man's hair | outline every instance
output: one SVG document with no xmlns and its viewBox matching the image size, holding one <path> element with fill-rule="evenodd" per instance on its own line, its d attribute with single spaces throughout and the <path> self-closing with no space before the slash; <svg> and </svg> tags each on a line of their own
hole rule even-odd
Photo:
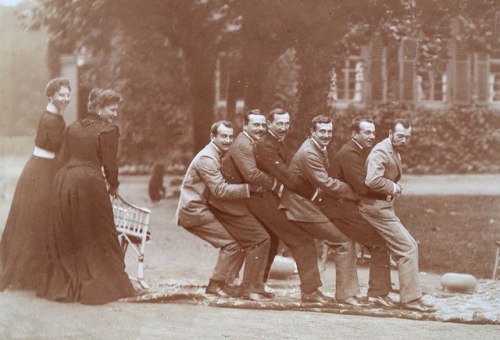
<svg viewBox="0 0 500 340">
<path fill-rule="evenodd" d="M 391 127 L 391 131 L 394 131 L 396 126 L 399 124 L 400 124 L 406 129 L 410 128 L 411 126 L 411 124 L 409 120 L 401 118 L 396 118 L 398 119 L 393 120 Z"/>
<path fill-rule="evenodd" d="M 233 124 L 229 121 L 225 120 L 220 120 L 213 123 L 210 130 L 210 135 L 215 137 L 218 133 L 218 128 L 222 125 L 226 126 L 228 128 L 233 128 Z"/>
<path fill-rule="evenodd" d="M 68 79 L 62 77 L 58 77 L 58 78 L 51 79 L 47 84 L 45 89 L 46 95 L 48 98 L 53 96 L 56 92 L 60 90 L 60 88 L 64 86 L 69 88 L 68 89 L 71 91 L 70 83 Z"/>
<path fill-rule="evenodd" d="M 243 116 L 244 125 L 247 125 L 249 122 L 249 115 L 253 114 L 256 115 L 263 115 L 263 114 L 260 109 L 253 109 L 244 113 Z"/>
<path fill-rule="evenodd" d="M 324 124 L 333 123 L 332 119 L 328 116 L 321 114 L 312 119 L 311 124 L 311 131 L 316 131 L 317 124 Z"/>
<path fill-rule="evenodd" d="M 360 126 L 361 122 L 365 122 L 374 123 L 373 119 L 369 116 L 365 115 L 359 115 L 361 116 L 356 116 L 356 117 L 352 119 L 351 126 L 351 131 L 359 133 L 360 131 Z"/>
<path fill-rule="evenodd" d="M 268 113 L 267 118 L 268 121 L 273 122 L 275 118 L 275 115 L 280 115 L 287 114 L 289 113 L 281 108 L 275 108 Z"/>
</svg>

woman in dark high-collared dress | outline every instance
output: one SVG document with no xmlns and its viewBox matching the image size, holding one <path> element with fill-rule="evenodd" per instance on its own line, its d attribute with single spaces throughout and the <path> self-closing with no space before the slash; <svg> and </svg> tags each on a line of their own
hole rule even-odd
<svg viewBox="0 0 500 340">
<path fill-rule="evenodd" d="M 116 117 L 119 103 L 121 99 L 120 95 L 112 90 L 93 89 L 89 97 L 89 107 L 90 115 L 70 125 L 67 129 L 63 154 L 66 163 L 57 173 L 54 180 L 54 195 L 48 244 L 49 254 L 47 277 L 42 281 L 37 294 L 51 300 L 70 302 L 79 302 L 83 304 L 102 304 L 133 295 L 135 291 L 125 271 L 124 259 L 118 240 L 110 198 L 110 194 L 115 195 L 119 186 L 117 160 L 119 132 L 118 126 L 112 124 L 112 119 Z"/>
<path fill-rule="evenodd" d="M 65 125 L 62 114 L 69 103 L 71 92 L 69 80 L 62 78 L 55 78 L 48 82 L 46 89 L 46 94 L 49 100 L 46 110 L 41 114 L 36 134 L 33 154 L 25 166 L 17 183 L 9 213 L 0 244 L 0 292 L 8 288 L 30 290 L 35 290 L 45 257 L 47 228 L 49 223 L 49 209 L 51 197 L 52 182 L 59 163 L 56 156 L 62 145 Z"/>
</svg>

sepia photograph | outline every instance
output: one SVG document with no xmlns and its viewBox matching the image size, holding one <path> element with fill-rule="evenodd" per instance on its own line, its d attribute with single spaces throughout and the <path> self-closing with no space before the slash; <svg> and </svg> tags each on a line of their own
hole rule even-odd
<svg viewBox="0 0 500 340">
<path fill-rule="evenodd" d="M 496 339 L 500 338 L 500 0 L 0 0 L 0 338 L 7 339 Z"/>
</svg>

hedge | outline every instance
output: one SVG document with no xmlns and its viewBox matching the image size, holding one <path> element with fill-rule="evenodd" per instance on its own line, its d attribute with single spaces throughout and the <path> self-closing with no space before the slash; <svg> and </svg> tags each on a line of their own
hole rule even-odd
<svg viewBox="0 0 500 340">
<path fill-rule="evenodd" d="M 387 104 L 362 109 L 351 107 L 334 114 L 335 126 L 334 131 L 334 139 L 330 149 L 331 156 L 351 137 L 350 122 L 355 115 L 366 114 L 371 115 L 374 119 L 377 131 L 377 142 L 387 137 L 393 119 L 401 117 L 410 119 L 413 127 L 412 139 L 404 157 L 405 174 L 446 174 L 469 173 L 500 173 L 500 113 L 484 107 L 452 107 L 440 110 L 420 108 L 413 108 L 408 106 Z M 163 154 L 149 155 L 150 164 L 138 164 L 138 158 L 135 152 L 121 152 L 121 163 L 132 165 L 123 167 L 123 173 L 134 173 L 136 168 L 141 173 L 150 169 L 154 162 L 163 161 L 168 172 L 179 173 L 191 161 L 191 154 L 188 150 L 189 138 L 182 138 L 186 140 L 177 146 L 171 144 L 171 149 L 161 148 Z M 303 142 L 305 136 L 295 130 L 293 118 L 291 132 L 287 138 L 292 152 Z M 150 152 L 156 149 L 151 147 Z M 127 141 L 122 141 L 126 146 Z"/>
<path fill-rule="evenodd" d="M 333 152 L 351 137 L 350 122 L 355 115 L 368 114 L 372 116 L 375 122 L 377 142 L 387 137 L 393 118 L 408 118 L 412 124 L 412 138 L 409 146 L 404 156 L 405 173 L 418 174 L 469 173 L 493 173 L 500 172 L 500 114 L 485 107 L 453 107 L 441 110 L 436 110 L 399 106 L 383 105 L 361 110 L 354 108 L 350 108 L 335 115 L 335 123 Z"/>
</svg>

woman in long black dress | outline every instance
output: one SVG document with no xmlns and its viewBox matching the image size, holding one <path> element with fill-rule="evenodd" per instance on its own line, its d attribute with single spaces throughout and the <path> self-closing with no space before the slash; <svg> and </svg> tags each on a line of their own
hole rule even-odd
<svg viewBox="0 0 500 340">
<path fill-rule="evenodd" d="M 51 197 L 52 181 L 59 165 L 56 156 L 63 141 L 65 124 L 62 114 L 69 102 L 71 93 L 70 84 L 66 78 L 54 78 L 46 85 L 46 94 L 49 100 L 46 110 L 41 114 L 35 139 L 35 146 L 33 154 L 25 166 L 17 183 L 11 206 L 0 244 L 0 291 L 10 288 L 33 290 L 37 287 L 37 280 L 43 267 L 44 254 L 46 247 L 46 238 L 49 221 L 49 204 Z"/>
<path fill-rule="evenodd" d="M 85 304 L 102 304 L 122 298 L 134 295 L 135 291 L 125 271 L 124 259 L 119 244 L 109 195 L 117 193 L 119 183 L 117 161 L 119 128 L 110 122 L 117 114 L 118 106 L 121 99 L 119 94 L 112 90 L 93 89 L 89 98 L 89 116 L 70 125 L 67 129 L 64 151 L 65 164 L 57 173 L 54 180 L 54 190 L 51 231 L 49 235 L 49 266 L 48 275 L 38 294 L 52 300 L 72 302 L 79 302 Z"/>
</svg>

